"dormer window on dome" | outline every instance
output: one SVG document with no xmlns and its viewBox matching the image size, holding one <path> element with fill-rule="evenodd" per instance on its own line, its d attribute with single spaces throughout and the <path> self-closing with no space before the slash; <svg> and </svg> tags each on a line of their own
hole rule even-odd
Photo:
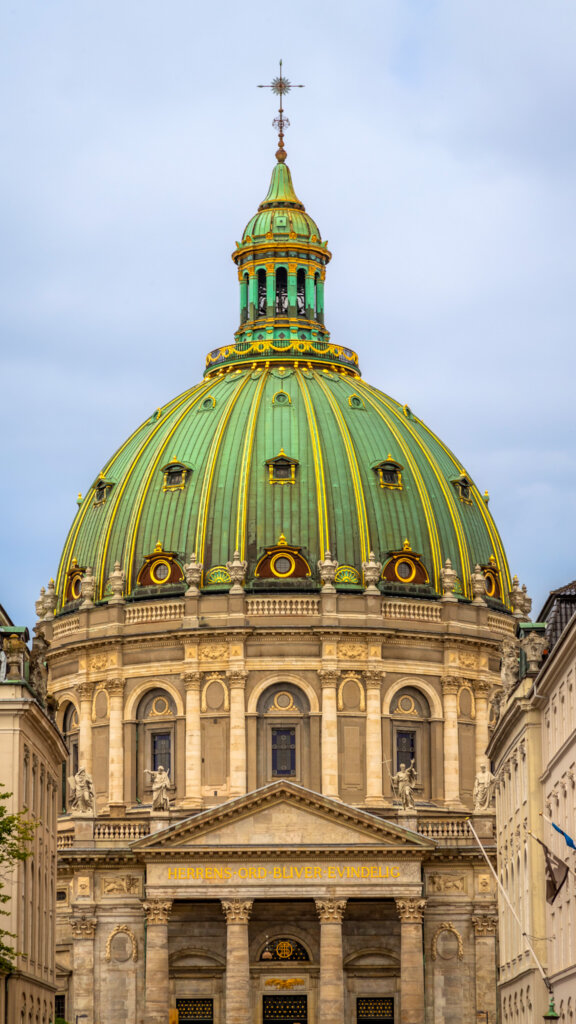
<svg viewBox="0 0 576 1024">
<path fill-rule="evenodd" d="M 162 544 L 159 540 L 151 554 L 146 557 L 138 576 L 137 582 L 138 586 L 160 586 L 179 583 L 184 579 L 182 568 L 176 559 L 174 552 L 164 551 Z"/>
<path fill-rule="evenodd" d="M 459 477 L 451 481 L 458 493 L 461 502 L 472 505 L 471 491 L 472 481 L 467 476 L 466 474 L 461 474 Z"/>
<path fill-rule="evenodd" d="M 388 552 L 390 558 L 383 567 L 382 578 L 390 582 L 410 584 L 426 584 L 430 581 L 427 571 L 421 560 L 421 555 L 413 551 L 407 538 L 401 550 Z"/>
<path fill-rule="evenodd" d="M 386 460 L 373 464 L 372 468 L 377 473 L 379 484 L 381 488 L 398 489 L 402 489 L 402 472 L 404 467 L 391 458 L 393 457 L 389 454 Z"/>
<path fill-rule="evenodd" d="M 169 491 L 182 490 L 184 487 L 188 478 L 192 472 L 192 467 L 173 458 L 169 463 L 162 467 L 162 471 L 164 475 L 163 486 L 163 491 Z"/>
<path fill-rule="evenodd" d="M 494 556 L 491 555 L 488 564 L 481 567 L 486 579 L 486 596 L 490 598 L 501 600 L 502 594 L 502 590 L 500 580 L 500 573 Z"/>
<path fill-rule="evenodd" d="M 114 485 L 114 481 L 105 477 L 103 473 L 101 473 L 93 486 L 95 491 L 94 498 L 94 505 L 102 505 L 105 503 L 110 491 Z"/>
<path fill-rule="evenodd" d="M 68 572 L 64 589 L 64 604 L 73 601 L 79 600 L 81 596 L 81 591 L 82 579 L 86 571 L 85 567 L 79 566 L 76 558 L 73 558 Z"/>
<path fill-rule="evenodd" d="M 282 448 L 279 454 L 274 458 L 266 460 L 266 464 L 269 469 L 269 483 L 282 485 L 287 484 L 294 484 L 296 480 L 296 470 L 299 464 L 297 459 L 289 458 Z"/>
<path fill-rule="evenodd" d="M 263 579 L 286 579 L 290 577 L 303 578 L 311 576 L 311 570 L 307 561 L 301 553 L 301 548 L 287 544 L 286 537 L 282 533 L 277 544 L 266 548 L 266 553 L 259 561 L 255 570 L 255 577 Z"/>
</svg>

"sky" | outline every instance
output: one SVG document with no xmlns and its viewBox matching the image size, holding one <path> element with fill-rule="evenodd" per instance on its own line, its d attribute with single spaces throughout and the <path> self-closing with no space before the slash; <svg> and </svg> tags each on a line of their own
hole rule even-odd
<svg viewBox="0 0 576 1024">
<path fill-rule="evenodd" d="M 0 424 L 3 453 L 0 493 L 0 601 L 15 623 L 32 625 L 37 594 L 55 572 L 77 504 L 111 454 L 154 409 L 200 380 L 207 351 L 229 342 L 238 324 L 238 285 L 230 253 L 267 189 L 276 147 L 274 97 L 256 84 L 272 81 L 282 57 L 287 78 L 306 85 L 286 97 L 288 161 L 296 189 L 334 253 L 326 279 L 326 321 L 334 342 L 357 350 L 364 378 L 410 408 L 453 449 L 481 491 L 486 491 L 511 564 L 540 610 L 548 592 L 576 578 L 573 541 L 576 504 L 574 433 L 576 250 L 576 5 L 566 0 L 321 0 L 278 5 L 224 0 L 208 5 L 184 0 L 6 0 L 0 6 L 0 93 L 2 97 L 0 180 Z"/>
</svg>

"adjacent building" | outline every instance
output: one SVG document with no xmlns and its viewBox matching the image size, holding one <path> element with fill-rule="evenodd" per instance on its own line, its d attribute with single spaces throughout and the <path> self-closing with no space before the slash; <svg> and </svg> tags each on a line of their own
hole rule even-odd
<svg viewBox="0 0 576 1024">
<path fill-rule="evenodd" d="M 54 720 L 51 703 L 46 697 L 46 668 L 44 663 L 42 637 L 37 638 L 30 654 L 27 644 L 29 638 L 26 628 L 16 627 L 0 606 L 0 779 L 8 794 L 5 805 L 10 814 L 25 809 L 36 824 L 29 858 L 3 873 L 3 895 L 9 895 L 9 900 L 3 907 L 2 928 L 14 935 L 6 940 L 17 952 L 13 970 L 0 977 L 0 1019 L 8 1024 L 49 1024 L 54 1018 L 56 981 L 55 972 L 56 842 L 61 770 L 67 751 Z"/>
<path fill-rule="evenodd" d="M 559 835 L 541 815 L 545 815 L 573 837 L 576 824 L 575 800 L 576 774 L 576 704 L 574 691 L 576 663 L 576 582 L 552 593 L 540 615 L 541 625 L 520 624 L 518 649 L 510 645 L 507 659 L 510 671 L 498 720 L 489 747 L 496 777 L 496 809 L 499 840 L 498 855 L 500 879 L 522 923 L 521 930 L 511 916 L 504 901 L 500 902 L 500 987 L 503 1021 L 529 1022 L 545 1012 L 549 995 L 525 940 L 528 936 L 553 988 L 556 1008 L 561 1020 L 570 1021 L 575 1014 L 574 981 L 576 974 L 576 954 L 574 927 L 576 882 L 574 854 Z M 546 900 L 546 869 L 543 850 L 533 839 L 535 835 L 572 869 L 552 904 Z"/>
</svg>

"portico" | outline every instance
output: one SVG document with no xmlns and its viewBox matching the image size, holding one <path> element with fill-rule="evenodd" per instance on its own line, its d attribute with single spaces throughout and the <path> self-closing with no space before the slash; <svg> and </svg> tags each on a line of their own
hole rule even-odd
<svg viewBox="0 0 576 1024">
<path fill-rule="evenodd" d="M 134 849 L 146 863 L 146 901 L 149 938 L 146 945 L 146 1003 L 148 1024 L 166 1024 L 170 1009 L 179 1009 L 181 1020 L 203 1019 L 236 1024 L 267 1024 L 267 1020 L 321 1024 L 342 1020 L 419 1024 L 424 1015 L 423 983 L 415 985 L 415 978 L 422 975 L 422 925 L 425 902 L 422 898 L 421 863 L 435 845 L 417 834 L 288 783 L 276 783 L 217 810 L 204 813 L 138 842 Z M 157 987 L 160 970 L 169 983 Z"/>
</svg>

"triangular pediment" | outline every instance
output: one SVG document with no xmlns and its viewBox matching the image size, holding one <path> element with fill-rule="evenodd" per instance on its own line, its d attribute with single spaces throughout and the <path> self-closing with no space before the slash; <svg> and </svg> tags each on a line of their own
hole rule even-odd
<svg viewBox="0 0 576 1024">
<path fill-rule="evenodd" d="M 132 848 L 143 853 L 175 853 L 212 848 L 223 850 L 285 849 L 314 850 L 378 849 L 390 852 L 423 852 L 433 849 L 435 844 L 412 831 L 336 800 L 330 799 L 288 782 L 277 782 L 220 806 L 201 813 L 136 842 Z"/>
</svg>

